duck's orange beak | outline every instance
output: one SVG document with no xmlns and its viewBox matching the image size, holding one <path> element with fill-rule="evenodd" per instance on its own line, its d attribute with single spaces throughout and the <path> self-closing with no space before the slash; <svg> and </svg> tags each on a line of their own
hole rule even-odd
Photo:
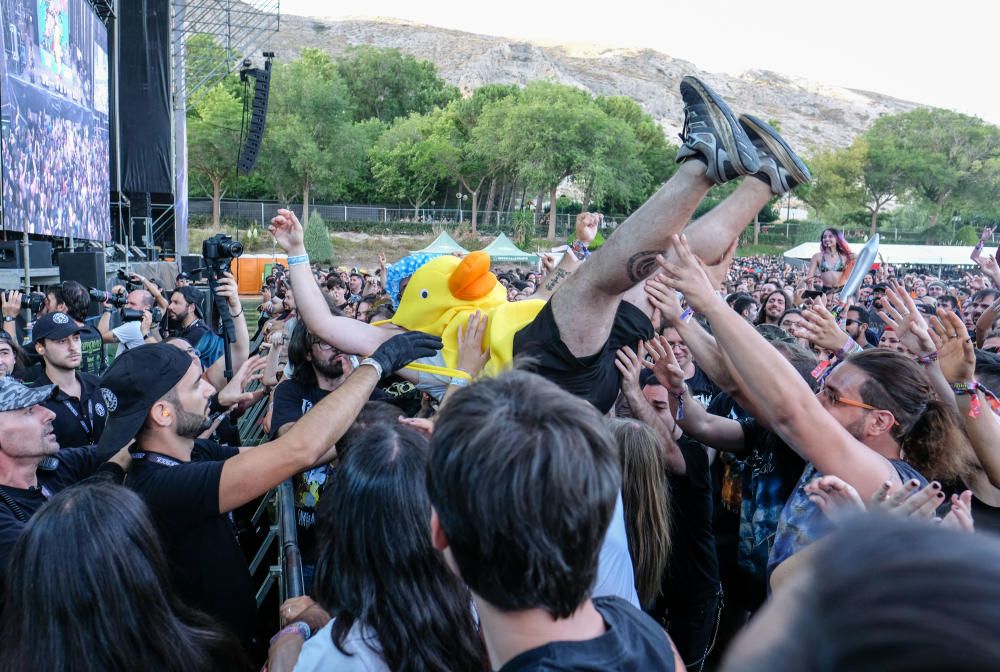
<svg viewBox="0 0 1000 672">
<path fill-rule="evenodd" d="M 462 301 L 474 301 L 488 295 L 498 281 L 490 271 L 490 256 L 483 251 L 476 251 L 468 254 L 451 275 L 448 283 L 451 294 Z"/>
</svg>

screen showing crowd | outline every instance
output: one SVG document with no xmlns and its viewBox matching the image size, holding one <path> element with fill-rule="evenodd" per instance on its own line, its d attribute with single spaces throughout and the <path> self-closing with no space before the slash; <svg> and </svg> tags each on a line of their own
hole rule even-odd
<svg viewBox="0 0 1000 672">
<path fill-rule="evenodd" d="M 85 0 L 0 0 L 0 101 L 3 229 L 39 234 L 101 240 L 110 238 L 107 30 Z"/>
</svg>

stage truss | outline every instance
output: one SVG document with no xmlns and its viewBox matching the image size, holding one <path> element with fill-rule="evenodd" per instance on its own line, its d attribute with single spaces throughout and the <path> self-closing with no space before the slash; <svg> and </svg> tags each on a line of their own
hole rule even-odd
<svg viewBox="0 0 1000 672">
<path fill-rule="evenodd" d="M 235 0 L 171 0 L 173 19 L 171 52 L 175 68 L 175 87 L 180 80 L 184 82 L 183 97 L 186 109 L 191 109 L 210 88 L 239 67 L 244 58 L 259 59 L 258 51 L 268 37 L 279 30 L 280 24 L 280 0 L 249 0 L 242 2 Z M 177 66 L 183 62 L 184 75 L 183 80 L 177 77 Z"/>
</svg>

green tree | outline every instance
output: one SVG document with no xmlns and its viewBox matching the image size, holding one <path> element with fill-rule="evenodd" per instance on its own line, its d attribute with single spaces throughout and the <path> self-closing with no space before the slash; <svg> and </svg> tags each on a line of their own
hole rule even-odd
<svg viewBox="0 0 1000 672">
<path fill-rule="evenodd" d="M 813 175 L 812 183 L 795 192 L 814 207 L 827 219 L 842 225 L 846 222 L 854 219 L 860 209 L 867 213 L 871 235 L 877 232 L 879 219 L 885 208 L 897 200 L 901 190 L 899 173 L 894 164 L 894 149 L 880 142 L 873 148 L 866 137 L 858 137 L 848 148 L 823 151 L 811 158 L 810 165 Z"/>
<path fill-rule="evenodd" d="M 377 186 L 377 193 L 382 197 L 396 202 L 404 200 L 414 208 L 414 217 L 418 216 L 420 208 L 436 193 L 439 184 L 446 174 L 443 157 L 451 150 L 444 141 L 433 134 L 433 122 L 426 116 L 414 112 L 411 116 L 398 118 L 377 140 L 369 153 L 371 172 Z"/>
<path fill-rule="evenodd" d="M 311 260 L 315 262 L 332 263 L 334 259 L 334 253 L 328 229 L 326 224 L 318 211 L 314 211 L 310 217 L 304 231 L 304 245 Z"/>
<path fill-rule="evenodd" d="M 611 96 L 596 98 L 597 105 L 609 116 L 624 121 L 632 131 L 638 144 L 637 157 L 645 171 L 642 180 L 634 184 L 631 190 L 617 193 L 611 192 L 605 194 L 603 199 L 605 209 L 616 211 L 627 211 L 643 203 L 665 182 L 676 172 L 677 166 L 675 159 L 677 147 L 668 142 L 662 129 L 656 123 L 652 116 L 646 113 L 633 99 L 622 96 Z"/>
<path fill-rule="evenodd" d="M 284 201 L 300 195 L 303 203 L 303 219 L 308 221 L 310 198 L 314 196 L 336 198 L 364 169 L 368 148 L 364 145 L 365 135 L 359 127 L 351 123 L 351 109 L 348 103 L 347 89 L 331 59 L 326 53 L 315 49 L 304 49 L 299 59 L 276 67 L 272 79 L 266 145 L 269 171 L 277 193 Z"/>
<path fill-rule="evenodd" d="M 379 48 L 365 45 L 352 48 L 336 62 L 337 71 L 345 83 L 353 107 L 354 119 L 359 122 L 374 117 L 387 124 L 399 117 L 408 116 L 411 112 L 426 113 L 437 107 L 445 105 L 459 96 L 458 88 L 447 84 L 439 78 L 434 64 L 428 61 L 420 61 L 393 48 Z"/>
<path fill-rule="evenodd" d="M 550 193 L 549 239 L 556 237 L 557 199 L 556 189 L 564 179 L 577 175 L 594 186 L 600 186 L 608 176 L 600 164 L 613 161 L 620 148 L 634 149 L 636 142 L 631 130 L 621 120 L 613 120 L 599 108 L 587 93 L 571 87 L 544 82 L 531 82 L 519 97 L 501 100 L 485 109 L 480 122 L 484 130 L 480 141 L 491 143 L 501 154 L 516 162 L 516 168 L 521 180 L 543 192 Z"/>
<path fill-rule="evenodd" d="M 217 229 L 220 225 L 220 201 L 235 179 L 235 167 L 239 146 L 242 106 L 221 84 L 217 84 L 203 96 L 188 116 L 187 130 L 188 150 L 188 164 L 191 175 L 202 190 L 212 195 L 212 223 Z"/>
<path fill-rule="evenodd" d="M 946 110 L 921 108 L 907 113 L 881 117 L 865 135 L 870 155 L 884 157 L 885 164 L 897 171 L 901 186 L 934 207 L 928 227 L 934 228 L 942 215 L 951 216 L 953 207 L 975 201 L 985 195 L 979 186 L 994 179 L 992 173 L 1000 157 L 1000 129 L 974 117 Z"/>
</svg>

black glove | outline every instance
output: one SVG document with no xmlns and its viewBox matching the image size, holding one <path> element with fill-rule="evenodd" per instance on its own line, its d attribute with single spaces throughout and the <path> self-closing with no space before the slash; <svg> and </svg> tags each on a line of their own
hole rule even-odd
<svg viewBox="0 0 1000 672">
<path fill-rule="evenodd" d="M 388 376 L 415 360 L 422 358 L 434 356 L 443 346 L 441 338 L 417 331 L 409 331 L 397 335 L 382 344 L 370 357 L 376 361 L 381 366 L 384 376 Z"/>
</svg>

